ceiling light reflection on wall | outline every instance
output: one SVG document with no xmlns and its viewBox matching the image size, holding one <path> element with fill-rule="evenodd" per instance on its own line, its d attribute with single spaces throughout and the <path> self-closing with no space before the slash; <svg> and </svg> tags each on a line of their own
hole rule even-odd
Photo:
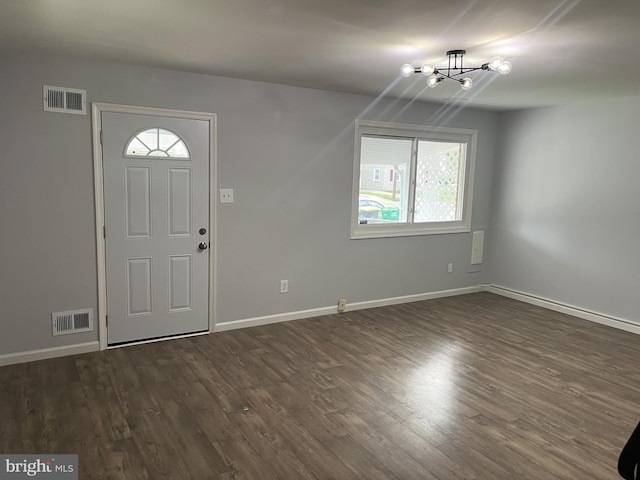
<svg viewBox="0 0 640 480">
<path fill-rule="evenodd" d="M 464 60 L 465 50 L 451 50 L 446 53 L 448 57 L 448 67 L 444 67 L 438 68 L 431 65 L 424 65 L 420 67 L 415 67 L 410 64 L 404 64 L 401 68 L 401 76 L 408 77 L 416 73 L 420 73 L 427 76 L 427 87 L 434 88 L 445 79 L 449 79 L 458 82 L 463 90 L 469 90 L 473 84 L 473 80 L 469 77 L 459 78 L 468 73 L 479 70 L 490 71 L 495 71 L 503 75 L 510 74 L 512 67 L 511 63 L 499 56 L 495 56 L 488 62 L 478 67 L 464 67 Z"/>
</svg>

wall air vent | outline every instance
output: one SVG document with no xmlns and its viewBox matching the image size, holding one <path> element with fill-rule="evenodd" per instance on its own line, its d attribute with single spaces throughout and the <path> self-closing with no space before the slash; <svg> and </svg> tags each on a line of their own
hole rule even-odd
<svg viewBox="0 0 640 480">
<path fill-rule="evenodd" d="M 86 90 L 77 89 L 44 85 L 43 88 L 43 99 L 44 111 L 48 111 L 64 113 L 79 114 L 86 115 Z"/>
<path fill-rule="evenodd" d="M 93 330 L 93 309 L 88 309 L 84 310 L 79 310 L 51 313 L 53 334 L 54 336 L 91 331 Z"/>
</svg>

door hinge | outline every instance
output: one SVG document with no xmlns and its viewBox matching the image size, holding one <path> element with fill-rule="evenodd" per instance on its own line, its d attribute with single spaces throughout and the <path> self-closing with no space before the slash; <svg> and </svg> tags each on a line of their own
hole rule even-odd
<svg viewBox="0 0 640 480">
<path fill-rule="evenodd" d="M 106 239 L 106 226 L 103 226 L 103 238 Z"/>
<path fill-rule="evenodd" d="M 100 144 L 103 145 L 103 132 L 101 129 L 100 134 Z"/>
<path fill-rule="evenodd" d="M 108 315 L 105 315 L 105 318 L 106 326 L 108 326 Z"/>
</svg>

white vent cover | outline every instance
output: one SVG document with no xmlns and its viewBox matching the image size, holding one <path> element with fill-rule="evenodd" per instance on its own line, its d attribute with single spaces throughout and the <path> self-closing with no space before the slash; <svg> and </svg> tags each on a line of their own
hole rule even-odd
<svg viewBox="0 0 640 480">
<path fill-rule="evenodd" d="M 86 90 L 77 89 L 44 85 L 43 88 L 43 100 L 44 110 L 47 111 L 86 115 Z"/>
<path fill-rule="evenodd" d="M 53 336 L 90 331 L 93 330 L 93 309 L 87 309 L 85 310 L 79 310 L 51 313 L 52 322 Z"/>
</svg>

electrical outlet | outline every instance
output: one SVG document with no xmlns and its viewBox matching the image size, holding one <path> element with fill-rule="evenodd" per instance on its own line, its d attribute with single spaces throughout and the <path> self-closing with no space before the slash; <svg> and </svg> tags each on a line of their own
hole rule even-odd
<svg viewBox="0 0 640 480">
<path fill-rule="evenodd" d="M 288 280 L 281 280 L 280 283 L 280 292 L 281 294 L 288 293 Z"/>
<path fill-rule="evenodd" d="M 219 192 L 219 200 L 221 204 L 226 203 L 233 203 L 234 201 L 234 193 L 233 189 L 220 189 Z"/>
<path fill-rule="evenodd" d="M 453 272 L 453 268 L 454 264 L 452 263 L 448 263 L 448 265 L 447 269 L 448 273 L 452 273 Z"/>
<path fill-rule="evenodd" d="M 339 299 L 338 306 L 338 312 L 344 312 L 346 307 L 346 299 Z"/>
</svg>

